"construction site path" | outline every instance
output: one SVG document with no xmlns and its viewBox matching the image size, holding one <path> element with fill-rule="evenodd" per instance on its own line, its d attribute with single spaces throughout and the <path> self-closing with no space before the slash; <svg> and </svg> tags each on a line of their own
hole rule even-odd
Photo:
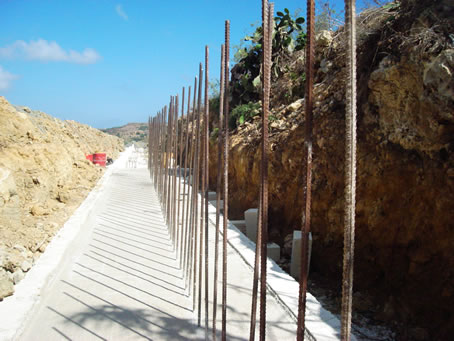
<svg viewBox="0 0 454 341">
<path fill-rule="evenodd" d="M 202 311 L 202 327 L 197 327 L 197 312 L 192 309 L 193 298 L 188 294 L 180 265 L 176 256 L 157 196 L 146 168 L 116 168 L 104 183 L 101 193 L 94 204 L 86 221 L 63 255 L 59 265 L 40 291 L 41 295 L 15 339 L 20 340 L 131 340 L 139 339 L 160 340 L 204 340 L 204 315 Z M 228 306 L 227 339 L 232 340 L 247 340 L 249 335 L 252 271 L 230 245 L 228 251 Z M 267 328 L 267 340 L 290 340 L 295 338 L 296 324 L 285 309 L 270 295 L 267 304 L 268 315 Z M 210 274 L 209 325 L 212 326 L 212 282 L 214 231 L 210 227 Z M 219 304 L 218 309 L 218 333 L 221 326 L 221 308 Z M 218 303 L 222 302 L 219 294 Z"/>
</svg>

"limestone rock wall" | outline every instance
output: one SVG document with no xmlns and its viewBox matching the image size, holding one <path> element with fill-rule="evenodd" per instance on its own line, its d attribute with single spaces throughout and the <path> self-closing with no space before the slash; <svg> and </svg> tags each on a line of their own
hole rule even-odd
<svg viewBox="0 0 454 341">
<path fill-rule="evenodd" d="M 402 339 L 413 339 L 413 334 L 424 339 L 448 340 L 454 331 L 454 257 L 452 253 L 454 242 L 454 50 L 443 31 L 437 33 L 429 13 L 423 12 L 418 19 L 395 19 L 389 32 L 386 25 L 392 13 L 368 18 L 382 23 L 373 30 L 359 33 L 358 100 L 358 159 L 355 268 L 354 292 L 373 298 L 365 309 L 377 319 L 392 323 L 396 321 L 403 324 Z M 344 57 L 341 31 L 325 48 L 318 47 L 315 91 L 312 221 L 313 252 L 311 269 L 338 284 L 340 296 L 343 237 L 345 122 Z M 304 100 L 300 100 L 287 107 L 274 103 L 273 114 L 277 119 L 270 124 L 270 142 L 272 150 L 269 170 L 270 238 L 283 246 L 293 230 L 300 228 L 304 182 Z M 240 126 L 231 138 L 229 181 L 230 218 L 240 218 L 244 210 L 258 206 L 260 152 L 260 120 Z M 213 142 L 211 158 L 210 184 L 215 184 L 217 151 Z M 354 309 L 363 309 L 359 303 L 354 299 Z"/>
</svg>

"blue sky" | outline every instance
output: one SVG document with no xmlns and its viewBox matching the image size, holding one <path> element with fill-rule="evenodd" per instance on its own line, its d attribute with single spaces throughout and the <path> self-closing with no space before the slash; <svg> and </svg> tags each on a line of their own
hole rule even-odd
<svg viewBox="0 0 454 341">
<path fill-rule="evenodd" d="M 251 24 L 258 23 L 261 16 L 261 0 L 204 0 L 182 1 L 134 0 L 113 1 L 101 0 L 0 0 L 0 19 L 2 30 L 0 37 L 0 95 L 4 96 L 12 103 L 43 111 L 58 118 L 75 120 L 99 128 L 118 126 L 130 122 L 144 122 L 169 102 L 169 96 L 181 92 L 181 87 L 192 85 L 200 62 L 204 60 L 204 45 L 210 46 L 210 79 L 219 78 L 220 47 L 224 38 L 224 20 L 231 20 L 231 45 L 238 45 L 243 36 L 252 31 Z M 286 7 L 292 12 L 300 8 L 304 17 L 306 0 L 275 0 L 275 10 L 281 10 Z M 333 0 L 332 5 L 340 11 L 343 7 L 343 1 Z"/>
</svg>

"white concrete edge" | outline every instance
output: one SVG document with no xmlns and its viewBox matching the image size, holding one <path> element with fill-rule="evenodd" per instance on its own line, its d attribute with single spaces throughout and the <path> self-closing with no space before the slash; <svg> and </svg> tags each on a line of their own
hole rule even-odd
<svg viewBox="0 0 454 341">
<path fill-rule="evenodd" d="M 0 340 L 12 340 L 21 333 L 34 307 L 39 303 L 41 291 L 52 278 L 55 271 L 63 258 L 65 251 L 80 231 L 80 229 L 89 216 L 91 209 L 104 190 L 104 185 L 110 177 L 114 169 L 124 168 L 127 163 L 129 154 L 134 150 L 130 147 L 125 150 L 113 164 L 109 166 L 101 178 L 79 207 L 75 211 L 52 239 L 45 251 L 30 270 L 26 274 L 25 278 L 15 286 L 15 293 L 11 296 L 4 299 L 0 304 L 0 318 L 2 322 L 0 328 Z"/>
<path fill-rule="evenodd" d="M 340 320 L 334 315 L 322 307 L 319 301 L 311 294 L 307 291 L 306 300 L 306 337 L 310 340 L 325 341 L 340 340 Z M 267 287 L 269 291 L 283 307 L 294 321 L 297 322 L 299 283 L 292 277 L 279 267 L 276 262 L 269 258 L 267 259 Z M 240 256 L 250 269 L 254 269 L 255 259 L 255 251 L 256 245 L 229 221 L 228 224 L 228 243 Z M 215 226 L 216 216 L 216 207 L 209 203 L 209 220 L 211 225 Z M 356 337 L 352 335 L 352 340 L 356 341 Z M 222 212 L 220 215 L 222 220 L 223 215 Z M 201 199 L 200 192 L 198 197 Z"/>
</svg>

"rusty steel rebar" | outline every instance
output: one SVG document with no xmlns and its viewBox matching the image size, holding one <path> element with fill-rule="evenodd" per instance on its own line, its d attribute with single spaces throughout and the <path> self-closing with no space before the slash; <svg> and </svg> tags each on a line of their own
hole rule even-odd
<svg viewBox="0 0 454 341">
<path fill-rule="evenodd" d="M 193 182 L 194 208 L 194 244 L 193 267 L 194 274 L 193 279 L 194 286 L 193 287 L 193 307 L 195 308 L 196 304 L 197 294 L 197 274 L 198 264 L 200 264 L 198 256 L 198 247 L 197 242 L 200 241 L 198 237 L 198 233 L 200 234 L 199 227 L 201 230 L 201 226 L 198 225 L 199 205 L 198 197 L 200 181 L 200 128 L 201 96 L 203 69 L 201 62 L 199 68 L 199 84 L 198 88 L 197 111 L 196 117 L 197 121 L 196 132 L 196 141 L 194 162 L 195 168 L 195 178 L 193 178 Z M 198 316 L 198 325 L 200 325 L 200 319 Z M 196 306 L 199 308 L 201 303 Z"/>
<path fill-rule="evenodd" d="M 175 98 L 176 97 L 172 96 L 171 113 L 172 121 L 171 119 L 170 134 L 170 141 L 169 164 L 169 171 L 168 190 L 167 209 L 167 213 L 168 219 L 167 224 L 172 243 L 174 242 L 172 233 L 173 221 L 172 222 L 173 212 L 172 208 L 173 204 L 173 178 L 172 165 L 173 161 L 172 159 L 173 155 L 174 135 L 174 125 L 175 121 L 174 117 L 175 107 Z"/>
<path fill-rule="evenodd" d="M 158 166 L 159 155 L 160 141 L 160 130 L 161 128 L 160 113 L 159 111 L 156 117 L 156 134 L 155 138 L 156 142 L 154 147 L 155 153 L 153 160 L 154 160 L 154 167 L 155 171 L 154 176 L 154 183 L 155 189 L 158 195 L 159 195 L 158 186 L 158 177 L 159 173 Z"/>
<path fill-rule="evenodd" d="M 173 161 L 173 184 L 172 207 L 172 237 L 174 245 L 174 250 L 177 246 L 176 241 L 177 228 L 178 229 L 177 213 L 176 209 L 177 205 L 177 174 L 176 170 L 177 166 L 178 144 L 178 124 L 179 102 L 179 98 L 178 93 L 175 97 L 174 118 L 174 145 L 173 152 L 174 156 Z"/>
<path fill-rule="evenodd" d="M 344 341 L 349 341 L 351 337 L 352 294 L 353 282 L 354 252 L 355 226 L 356 190 L 356 156 L 357 142 L 356 131 L 357 127 L 356 116 L 356 15 L 355 1 L 351 0 L 345 0 L 345 15 L 347 42 L 347 68 L 348 76 L 346 82 L 346 148 L 345 161 L 346 165 L 345 178 L 345 202 L 344 235 L 343 268 L 342 295 L 341 322 L 341 339 Z"/>
<path fill-rule="evenodd" d="M 178 175 L 177 172 L 178 152 L 179 128 L 178 124 L 179 114 L 179 95 L 176 95 L 175 116 L 175 122 L 174 127 L 175 131 L 174 152 L 174 165 L 173 169 L 174 177 L 174 195 L 173 202 L 174 200 L 173 209 L 173 226 L 174 246 L 176 249 L 177 245 L 177 233 L 178 229 L 177 212 L 177 205 L 178 201 L 177 194 L 177 179 Z"/>
<path fill-rule="evenodd" d="M 163 212 L 165 219 L 166 224 L 167 222 L 167 192 L 168 170 L 168 161 L 169 151 L 168 147 L 170 139 L 169 129 L 170 123 L 170 103 L 169 106 L 166 110 L 166 123 L 164 136 L 165 142 L 164 165 L 163 164 L 164 169 L 163 190 L 163 198 L 162 202 Z"/>
<path fill-rule="evenodd" d="M 174 130 L 173 131 L 174 126 L 174 119 L 175 103 L 175 99 L 172 95 L 171 100 L 170 110 L 171 114 L 170 133 L 170 147 L 169 154 L 168 177 L 168 185 L 167 208 L 167 225 L 171 230 L 172 222 L 172 193 L 173 195 L 172 186 L 173 182 L 172 171 L 171 167 L 172 167 L 173 142 Z M 172 241 L 173 243 L 173 238 Z"/>
<path fill-rule="evenodd" d="M 160 111 L 159 111 L 156 117 L 156 125 L 155 148 L 154 146 L 155 154 L 153 159 L 154 161 L 154 167 L 155 171 L 154 176 L 154 183 L 155 189 L 158 195 L 159 195 L 158 184 L 159 168 L 158 170 L 159 164 L 159 153 L 160 149 L 161 119 L 161 115 Z"/>
<path fill-rule="evenodd" d="M 194 159 L 193 157 L 194 172 L 192 180 L 193 203 L 192 222 L 193 229 L 192 244 L 191 264 L 193 275 L 192 281 L 193 291 L 193 310 L 196 306 L 197 280 L 197 257 L 198 225 L 198 198 L 199 176 L 199 150 L 198 146 L 199 142 L 199 129 L 197 129 L 198 124 L 200 123 L 199 118 L 199 111 L 197 106 L 194 115 L 195 122 L 194 139 Z M 198 91 L 198 97 L 199 99 L 200 94 Z"/>
<path fill-rule="evenodd" d="M 163 199 L 162 203 L 165 216 L 166 223 L 168 222 L 167 207 L 167 194 L 168 170 L 168 166 L 169 162 L 168 161 L 169 153 L 170 133 L 169 129 L 171 125 L 170 104 L 169 107 L 169 111 L 168 109 L 166 113 L 167 115 L 167 124 L 166 131 L 167 129 L 167 134 L 165 137 L 166 150 L 165 157 L 165 170 Z"/>
<path fill-rule="evenodd" d="M 173 162 L 172 171 L 172 199 L 171 226 L 171 230 L 174 250 L 176 247 L 176 202 L 176 160 L 177 154 L 176 149 L 177 143 L 178 137 L 177 139 L 178 113 L 178 105 L 179 97 L 180 96 L 176 95 L 174 101 L 174 114 L 173 137 L 173 147 L 172 151 L 173 159 L 172 157 Z"/>
<path fill-rule="evenodd" d="M 162 116 L 161 137 L 161 145 L 160 162 L 159 166 L 160 174 L 159 173 L 160 178 L 159 185 L 160 189 L 159 193 L 161 205 L 161 209 L 163 206 L 164 187 L 165 173 L 165 160 L 166 152 L 165 154 L 166 144 L 166 132 L 167 116 L 166 107 L 162 112 Z"/>
<path fill-rule="evenodd" d="M 183 121 L 184 117 L 185 87 L 183 87 L 182 90 L 181 118 L 180 124 L 181 129 L 179 129 L 180 133 L 180 139 L 178 147 L 179 154 L 178 163 L 178 193 L 177 197 L 178 202 L 177 209 L 177 224 L 178 228 L 177 237 L 177 255 L 178 260 L 182 250 L 183 227 L 182 220 L 180 223 L 180 219 L 184 218 L 180 215 L 182 208 L 181 202 L 182 200 L 181 196 L 182 192 L 181 189 L 182 175 L 181 177 L 182 170 L 183 144 L 184 136 Z"/>
<path fill-rule="evenodd" d="M 161 190 L 162 168 L 162 156 L 163 158 L 162 152 L 163 144 L 162 133 L 164 122 L 163 115 L 163 111 L 160 111 L 159 116 L 158 114 L 159 120 L 159 134 L 158 139 L 159 145 L 157 146 L 158 150 L 156 158 L 157 158 L 156 169 L 157 170 L 156 175 L 157 184 L 158 190 L 158 195 L 161 202 Z"/>
<path fill-rule="evenodd" d="M 151 133 L 149 136 L 149 145 L 148 149 L 149 155 L 149 159 L 150 179 L 153 181 L 155 174 L 154 175 L 153 158 L 156 152 L 154 151 L 156 144 L 155 139 L 156 133 L 157 135 L 156 117 L 150 117 L 150 125 Z"/>
<path fill-rule="evenodd" d="M 147 152 L 148 156 L 148 169 L 150 173 L 150 178 L 152 178 L 151 159 L 151 154 L 153 143 L 153 136 L 154 132 L 153 125 L 154 122 L 151 116 L 149 116 L 148 119 L 148 148 Z"/>
<path fill-rule="evenodd" d="M 256 318 L 259 274 L 262 249 L 262 224 L 263 219 L 262 211 L 263 213 L 262 189 L 263 191 L 262 183 L 260 183 L 259 190 L 259 200 L 257 228 L 256 246 L 255 261 L 254 265 L 253 282 L 252 295 L 251 310 L 250 331 L 249 340 L 255 340 Z M 262 39 L 261 72 L 262 96 L 261 95 L 262 103 L 262 146 L 263 144 L 263 115 L 265 99 L 264 81 L 266 53 L 266 43 L 269 32 L 268 28 L 268 22 L 267 18 L 269 10 L 269 5 L 267 0 L 262 0 Z M 260 166 L 260 182 L 263 178 L 263 165 Z M 263 159 L 263 149 L 262 151 L 262 161 Z"/>
<path fill-rule="evenodd" d="M 306 57 L 306 77 L 305 100 L 305 143 L 306 169 L 304 199 L 304 211 L 302 215 L 302 223 L 301 227 L 302 239 L 301 252 L 300 256 L 301 260 L 300 268 L 299 291 L 297 334 L 297 340 L 300 341 L 304 340 L 305 326 L 305 316 L 307 287 L 308 265 L 308 239 L 310 231 L 311 215 L 311 196 L 312 174 L 312 141 L 313 119 L 313 94 L 314 72 L 315 44 L 315 7 L 314 0 L 307 0 L 307 34 Z"/>
<path fill-rule="evenodd" d="M 229 149 L 229 133 L 228 129 L 229 125 L 229 68 L 230 36 L 230 21 L 226 19 L 225 26 L 225 60 L 224 58 L 225 66 L 225 85 L 224 108 L 224 165 L 223 169 L 224 175 L 224 187 L 223 194 L 224 192 L 223 211 L 223 265 L 222 288 L 222 330 L 221 337 L 222 341 L 226 341 L 227 300 L 227 235 L 228 213 L 228 181 Z"/>
<path fill-rule="evenodd" d="M 203 117 L 202 112 L 202 87 L 203 67 L 201 62 L 200 64 L 199 92 L 198 105 L 198 115 L 200 122 L 200 136 L 198 133 L 199 141 L 199 149 L 200 153 L 198 159 L 200 165 L 198 178 L 201 182 L 200 209 L 200 216 L 199 239 L 199 249 L 198 264 L 199 276 L 198 299 L 198 325 L 201 326 L 201 318 L 202 288 L 202 269 L 203 251 L 204 229 L 204 198 L 203 193 L 205 189 L 205 183 L 204 172 L 205 165 L 203 161 L 205 152 L 204 149 L 204 138 L 202 122 Z M 199 191 L 199 186 L 197 186 L 197 195 Z"/>
<path fill-rule="evenodd" d="M 151 133 L 149 137 L 149 145 L 148 149 L 149 153 L 149 159 L 150 177 L 153 182 L 153 186 L 154 184 L 155 172 L 154 164 L 154 160 L 156 144 L 157 126 L 156 121 L 157 123 L 157 117 L 150 117 L 150 125 Z"/>
<path fill-rule="evenodd" d="M 188 222 L 189 226 L 188 250 L 187 259 L 187 268 L 190 287 L 191 293 L 193 289 L 192 273 L 193 263 L 193 252 L 194 244 L 193 246 L 194 232 L 194 192 L 195 170 L 195 135 L 196 113 L 195 115 L 196 107 L 197 85 L 197 77 L 195 77 L 194 85 L 193 106 L 192 116 L 191 135 L 191 153 L 190 161 L 192 165 L 191 169 L 190 184 L 190 190 L 189 192 L 191 197 L 189 202 L 188 198 L 188 209 L 187 213 L 190 213 Z"/>
<path fill-rule="evenodd" d="M 216 199 L 216 219 L 215 242 L 214 267 L 213 290 L 213 320 L 212 337 L 214 341 L 216 340 L 216 335 L 217 327 L 216 329 L 217 307 L 217 296 L 218 266 L 219 250 L 220 206 L 221 195 L 222 175 L 221 169 L 222 165 L 222 158 L 223 120 L 224 85 L 224 69 L 225 47 L 222 43 L 221 48 L 220 82 L 219 118 L 218 135 L 218 151 L 217 174 Z"/>
<path fill-rule="evenodd" d="M 172 165 L 173 143 L 174 129 L 173 131 L 174 125 L 174 112 L 175 100 L 174 96 L 171 96 L 171 101 L 169 106 L 170 118 L 171 116 L 169 127 L 169 143 L 170 149 L 169 147 L 168 163 L 167 167 L 168 171 L 167 193 L 166 202 L 166 206 L 167 226 L 171 226 L 172 222 L 171 220 L 172 214 L 172 182 L 173 184 L 172 177 L 172 168 L 171 170 Z"/>
<path fill-rule="evenodd" d="M 269 152 L 268 129 L 268 120 L 270 101 L 271 65 L 272 31 L 271 33 L 274 8 L 274 4 L 268 4 L 264 1 L 265 8 L 263 22 L 263 33 L 264 61 L 263 65 L 264 79 L 263 89 L 264 93 L 263 97 L 262 134 L 262 152 L 261 205 L 262 209 L 261 214 L 262 219 L 261 224 L 262 235 L 261 242 L 261 252 L 260 299 L 260 340 L 264 341 L 266 337 L 266 287 L 267 253 L 268 229 L 268 166 Z"/>
<path fill-rule="evenodd" d="M 158 188 L 158 194 L 161 204 L 162 202 L 162 191 L 163 169 L 163 156 L 164 158 L 163 151 L 164 147 L 163 134 L 165 122 L 165 117 L 163 109 L 159 114 L 160 118 L 159 137 L 159 147 L 158 145 L 159 151 L 157 156 L 158 160 L 157 166 Z"/>
<path fill-rule="evenodd" d="M 208 323 L 209 309 L 209 268 L 208 264 L 209 250 L 209 232 L 208 209 L 209 174 L 209 48 L 207 45 L 205 48 L 205 100 L 204 104 L 205 114 L 204 118 L 205 122 L 204 129 L 205 127 L 204 136 L 205 134 L 204 142 L 205 154 L 204 152 L 205 171 L 204 175 L 205 189 L 205 228 L 205 259 L 204 257 L 205 265 L 205 339 L 208 341 L 208 333 L 209 327 Z"/>
<path fill-rule="evenodd" d="M 181 249 L 179 261 L 183 270 L 184 270 L 184 263 L 183 261 L 186 250 L 185 247 L 185 240 L 187 233 L 186 226 L 185 228 L 186 219 L 185 221 L 186 191 L 187 159 L 188 155 L 188 140 L 189 132 L 188 134 L 189 124 L 188 126 L 189 120 L 189 112 L 191 91 L 191 87 L 189 85 L 188 92 L 188 109 L 185 122 L 185 129 L 183 130 L 184 136 L 181 147 L 184 152 L 184 164 L 182 158 L 182 162 L 184 169 L 183 181 L 182 202 L 182 210 L 181 214 L 182 218 Z M 181 170 L 180 172 L 180 178 L 181 176 Z M 182 155 L 183 158 L 183 152 Z"/>
<path fill-rule="evenodd" d="M 159 185 L 160 189 L 159 193 L 161 205 L 162 208 L 163 203 L 165 172 L 165 161 L 166 151 L 165 153 L 166 147 L 166 133 L 167 115 L 167 111 L 166 113 L 167 108 L 165 107 L 161 114 L 162 115 L 161 136 L 161 145 L 160 162 L 159 166 L 160 174 L 159 173 L 160 178 Z"/>
<path fill-rule="evenodd" d="M 191 168 L 190 163 L 191 155 L 189 149 L 189 135 L 190 137 L 189 129 L 190 113 L 191 91 L 191 86 L 189 86 L 188 93 L 188 102 L 186 124 L 186 132 L 185 155 L 185 175 L 184 198 L 186 201 L 183 206 L 184 214 L 183 213 L 184 221 L 183 255 L 182 258 L 183 268 L 186 272 L 186 262 L 188 250 L 189 227 L 189 219 L 190 187 L 189 180 L 191 173 Z M 185 289 L 186 287 L 186 280 L 185 282 Z"/>
</svg>

